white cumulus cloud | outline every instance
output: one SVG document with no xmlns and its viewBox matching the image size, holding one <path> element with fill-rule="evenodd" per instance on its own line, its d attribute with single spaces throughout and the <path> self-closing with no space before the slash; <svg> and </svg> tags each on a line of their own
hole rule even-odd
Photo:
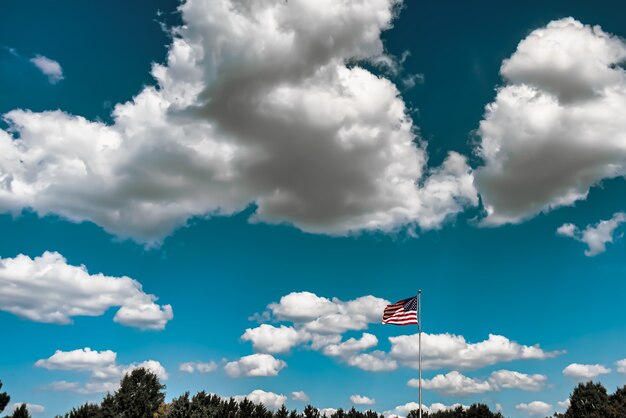
<svg viewBox="0 0 626 418">
<path fill-rule="evenodd" d="M 203 373 L 209 373 L 215 371 L 217 368 L 217 364 L 212 361 L 210 362 L 185 362 L 180 364 L 179 370 L 186 373 L 192 373 L 196 372 Z"/>
<path fill-rule="evenodd" d="M 552 412 L 552 405 L 541 401 L 535 401 L 528 403 L 521 403 L 515 406 L 516 409 L 525 413 L 530 416 L 539 416 L 544 417 L 548 415 Z"/>
<path fill-rule="evenodd" d="M 287 223 L 309 232 L 343 235 L 363 230 L 394 231 L 401 227 L 439 228 L 446 220 L 478 202 L 472 171 L 463 156 L 451 152 L 440 167 L 428 168 L 428 156 L 396 86 L 386 78 L 377 76 L 357 64 L 385 54 L 380 33 L 390 28 L 401 0 L 250 2 L 244 4 L 235 0 L 188 0 L 179 7 L 183 25 L 174 29 L 165 64 L 155 64 L 151 71 L 157 85 L 143 88 L 131 101 L 115 105 L 110 125 L 60 111 L 35 112 L 19 109 L 4 114 L 11 129 L 0 132 L 0 211 L 16 213 L 27 208 L 42 216 L 52 212 L 74 222 L 91 221 L 116 235 L 155 245 L 194 216 L 232 215 L 254 204 L 257 209 L 251 221 Z M 46 71 L 55 72 L 48 62 Z"/>
<path fill-rule="evenodd" d="M 617 370 L 618 373 L 626 374 L 626 359 L 623 359 L 616 362 Z"/>
<path fill-rule="evenodd" d="M 285 402 L 287 398 L 285 395 L 268 392 L 258 389 L 253 391 L 247 395 L 240 395 L 234 396 L 235 401 L 240 401 L 244 399 L 247 399 L 254 403 L 259 404 L 263 404 L 268 408 L 274 410 L 280 408 Z"/>
<path fill-rule="evenodd" d="M 614 232 L 622 223 L 626 222 L 626 214 L 620 212 L 613 215 L 612 219 L 602 220 L 594 225 L 589 225 L 582 231 L 576 226 L 570 223 L 564 224 L 557 229 L 557 234 L 575 239 L 586 244 L 588 248 L 585 252 L 585 256 L 593 256 L 605 252 L 607 243 L 612 243 L 614 239 Z"/>
<path fill-rule="evenodd" d="M 50 83 L 55 84 L 64 79 L 63 70 L 60 64 L 55 60 L 49 58 L 42 55 L 37 55 L 29 60 L 36 67 L 45 75 L 47 76 Z"/>
<path fill-rule="evenodd" d="M 508 361 L 530 359 L 544 359 L 554 357 L 561 353 L 556 351 L 546 352 L 537 345 L 529 346 L 520 344 L 503 336 L 490 334 L 487 340 L 475 343 L 468 343 L 463 336 L 448 334 L 434 334 L 422 333 L 422 364 L 425 369 L 434 369 L 451 367 L 462 369 L 473 369 Z M 418 334 L 389 337 L 392 347 L 389 356 L 405 365 L 417 369 L 418 365 Z"/>
<path fill-rule="evenodd" d="M 358 395 L 353 395 L 349 397 L 351 402 L 352 403 L 356 405 L 371 405 L 375 404 L 375 400 L 366 396 Z"/>
<path fill-rule="evenodd" d="M 282 353 L 290 351 L 294 347 L 308 337 L 307 335 L 297 331 L 296 329 L 282 325 L 277 327 L 267 324 L 261 324 L 259 327 L 247 329 L 241 337 L 242 340 L 252 342 L 255 351 L 266 353 Z"/>
<path fill-rule="evenodd" d="M 539 213 L 586 198 L 590 188 L 603 180 L 626 174 L 626 120 L 623 116 L 626 111 L 626 71 L 618 64 L 626 60 L 626 43 L 621 39 L 605 32 L 598 26 L 585 25 L 571 17 L 550 22 L 546 27 L 536 29 L 520 42 L 512 56 L 503 62 L 500 71 L 506 82 L 498 91 L 494 102 L 489 104 L 478 130 L 481 141 L 477 151 L 485 163 L 475 171 L 475 183 L 487 212 L 483 224 L 494 225 L 520 222 Z"/>
<path fill-rule="evenodd" d="M 19 255 L 13 258 L 0 259 L 0 310 L 6 311 L 33 321 L 60 324 L 69 324 L 74 316 L 100 316 L 111 307 L 119 307 L 114 320 L 124 325 L 141 329 L 162 330 L 173 317 L 171 305 L 157 305 L 155 296 L 143 292 L 141 284 L 128 277 L 112 277 L 101 274 L 89 274 L 86 267 L 69 265 L 61 254 L 54 252 L 46 252 L 39 257 L 31 258 L 25 255 Z"/>
<path fill-rule="evenodd" d="M 276 376 L 287 364 L 282 360 L 274 358 L 272 355 L 266 354 L 252 354 L 254 355 L 245 356 L 236 361 L 228 362 L 224 367 L 225 372 L 231 377 L 238 377 L 242 376 L 249 377 Z"/>
<path fill-rule="evenodd" d="M 114 391 L 118 388 L 120 379 L 125 375 L 138 368 L 144 368 L 152 372 L 161 380 L 168 380 L 168 373 L 159 361 L 149 360 L 128 365 L 121 365 L 117 363 L 117 353 L 110 350 L 99 351 L 86 348 L 69 351 L 56 350 L 53 355 L 45 359 L 39 359 L 34 366 L 46 369 L 89 373 L 89 379 L 84 385 L 78 382 L 56 381 L 46 386 L 48 390 L 65 391 L 70 391 L 83 394 L 110 392 Z"/>
<path fill-rule="evenodd" d="M 608 374 L 612 371 L 610 369 L 602 365 L 598 364 L 583 364 L 573 363 L 564 368 L 563 373 L 566 376 L 579 380 L 586 380 L 593 379 L 601 375 Z"/>
<path fill-rule="evenodd" d="M 291 393 L 291 399 L 295 401 L 304 402 L 310 401 L 308 400 L 310 399 L 309 396 L 303 391 L 295 391 Z"/>
<path fill-rule="evenodd" d="M 496 391 L 503 389 L 517 389 L 529 391 L 537 391 L 541 389 L 547 380 L 547 376 L 538 374 L 531 375 L 513 371 L 505 370 L 499 370 L 491 373 L 488 379 L 484 380 L 472 378 L 466 376 L 457 371 L 452 371 L 444 375 L 443 374 L 437 375 L 431 379 L 423 379 L 423 388 L 433 390 L 439 393 L 450 396 L 465 396 Z M 408 385 L 412 387 L 418 387 L 418 379 L 410 379 Z"/>
</svg>

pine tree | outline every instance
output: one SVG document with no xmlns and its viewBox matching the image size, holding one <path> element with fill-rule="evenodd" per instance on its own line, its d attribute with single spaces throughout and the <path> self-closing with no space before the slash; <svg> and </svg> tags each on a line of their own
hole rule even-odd
<svg viewBox="0 0 626 418">
<path fill-rule="evenodd" d="M 320 414 L 319 410 L 315 408 L 311 405 L 307 405 L 304 410 L 303 413 L 303 418 L 320 418 Z"/>
<path fill-rule="evenodd" d="M 275 418 L 288 418 L 289 416 L 289 412 L 285 405 L 283 404 L 280 409 L 278 409 L 274 415 Z"/>
</svg>

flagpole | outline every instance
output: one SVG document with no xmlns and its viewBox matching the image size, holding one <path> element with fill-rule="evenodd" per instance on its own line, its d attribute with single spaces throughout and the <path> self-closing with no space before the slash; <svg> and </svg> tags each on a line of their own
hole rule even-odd
<svg viewBox="0 0 626 418">
<path fill-rule="evenodd" d="M 421 348 L 421 288 L 418 292 L 418 304 L 417 302 L 418 308 L 417 316 L 418 324 L 418 341 L 419 363 L 419 418 L 422 418 L 422 368 L 421 361 L 422 363 Z"/>
</svg>

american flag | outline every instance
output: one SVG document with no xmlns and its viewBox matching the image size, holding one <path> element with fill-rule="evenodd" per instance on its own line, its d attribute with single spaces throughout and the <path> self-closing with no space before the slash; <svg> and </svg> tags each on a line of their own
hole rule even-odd
<svg viewBox="0 0 626 418">
<path fill-rule="evenodd" d="M 417 317 L 417 297 L 411 297 L 386 306 L 384 310 L 382 321 L 383 324 L 405 325 L 418 324 Z"/>
</svg>

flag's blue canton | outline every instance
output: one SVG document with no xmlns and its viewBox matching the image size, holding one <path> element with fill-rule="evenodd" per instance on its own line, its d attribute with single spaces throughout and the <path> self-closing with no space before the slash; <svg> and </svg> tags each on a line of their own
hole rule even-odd
<svg viewBox="0 0 626 418">
<path fill-rule="evenodd" d="M 404 310 L 407 311 L 416 311 L 417 309 L 417 297 L 413 297 L 411 298 L 406 300 L 406 301 L 403 306 Z"/>
</svg>

